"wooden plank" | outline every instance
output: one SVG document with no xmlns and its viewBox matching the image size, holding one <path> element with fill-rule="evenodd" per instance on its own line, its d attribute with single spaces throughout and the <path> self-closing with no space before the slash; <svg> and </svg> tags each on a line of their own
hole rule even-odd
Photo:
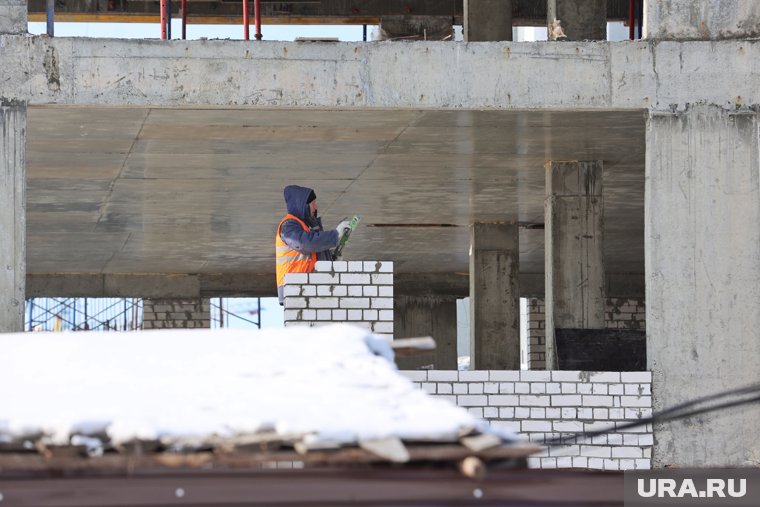
<svg viewBox="0 0 760 507">
<path fill-rule="evenodd" d="M 404 463 L 409 461 L 410 455 L 404 444 L 399 438 L 387 438 L 374 440 L 360 441 L 359 446 L 363 449 L 383 459 L 397 463 Z"/>
</svg>

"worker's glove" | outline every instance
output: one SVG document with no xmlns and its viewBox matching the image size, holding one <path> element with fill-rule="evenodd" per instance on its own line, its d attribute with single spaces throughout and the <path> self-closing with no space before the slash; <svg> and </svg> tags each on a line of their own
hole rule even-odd
<svg viewBox="0 0 760 507">
<path fill-rule="evenodd" d="M 337 233 L 338 232 L 339 236 L 343 235 L 346 229 L 350 229 L 350 221 L 348 220 L 344 220 L 340 222 L 336 228 Z"/>
</svg>

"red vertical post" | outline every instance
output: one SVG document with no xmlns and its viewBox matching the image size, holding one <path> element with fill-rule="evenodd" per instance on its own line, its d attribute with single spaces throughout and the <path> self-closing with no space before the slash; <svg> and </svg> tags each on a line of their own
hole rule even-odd
<svg viewBox="0 0 760 507">
<path fill-rule="evenodd" d="M 161 39 L 166 41 L 167 37 L 167 3 L 166 5 L 167 0 L 160 0 L 160 13 L 161 35 Z"/>
<path fill-rule="evenodd" d="M 187 0 L 182 0 L 182 39 L 184 40 L 186 39 L 186 35 L 187 13 Z"/>
<path fill-rule="evenodd" d="M 261 9 L 260 0 L 254 0 L 254 12 L 256 32 L 255 35 L 256 40 L 262 40 L 261 27 Z"/>
<path fill-rule="evenodd" d="M 633 40 L 635 35 L 634 26 L 635 22 L 634 17 L 634 0 L 629 0 L 629 16 L 628 20 L 629 30 L 629 40 Z"/>
<path fill-rule="evenodd" d="M 243 13 L 244 35 L 244 39 L 249 41 L 249 0 L 243 0 Z"/>
</svg>

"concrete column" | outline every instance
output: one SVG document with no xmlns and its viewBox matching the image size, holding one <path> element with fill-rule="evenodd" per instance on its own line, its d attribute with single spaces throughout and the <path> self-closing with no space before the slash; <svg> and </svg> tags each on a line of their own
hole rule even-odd
<svg viewBox="0 0 760 507">
<path fill-rule="evenodd" d="M 518 228 L 516 223 L 476 223 L 471 226 L 470 264 L 470 290 L 471 320 L 470 333 L 471 369 L 476 370 L 494 369 L 515 370 L 520 369 L 519 298 L 519 251 Z"/>
<path fill-rule="evenodd" d="M 454 41 L 453 19 L 451 17 L 435 16 L 392 15 L 394 16 L 382 16 L 380 22 L 380 40 L 445 40 Z"/>
<path fill-rule="evenodd" d="M 650 113 L 647 128 L 645 205 L 646 228 L 645 239 L 648 367 L 653 373 L 654 410 L 660 410 L 690 399 L 757 382 L 760 369 L 760 188 L 760 113 L 727 111 L 717 106 L 699 105 L 678 113 Z M 760 405 L 754 404 L 655 426 L 654 465 L 725 466 L 756 464 L 760 453 Z"/>
<path fill-rule="evenodd" d="M 3 0 L 0 6 L 0 34 L 18 34 L 27 33 L 27 0 Z"/>
<path fill-rule="evenodd" d="M 580 41 L 585 40 L 607 40 L 606 0 L 547 0 L 547 23 L 550 33 L 550 40 Z M 565 37 L 555 39 L 551 36 L 553 24 L 557 19 Z"/>
<path fill-rule="evenodd" d="M 711 40 L 755 38 L 760 37 L 760 2 L 753 0 L 644 0 L 644 19 L 643 30 L 645 38 L 676 40 Z"/>
<path fill-rule="evenodd" d="M 25 264 L 26 246 L 25 205 L 25 158 L 26 136 L 26 105 L 0 99 L 0 332 L 18 332 L 23 330 L 25 294 Z"/>
<path fill-rule="evenodd" d="M 575 161 L 571 162 L 547 162 L 546 167 L 546 191 L 545 216 L 546 364 L 547 369 L 557 369 L 557 360 L 554 339 L 554 328 L 604 329 L 604 301 L 603 231 L 602 161 Z"/>
<path fill-rule="evenodd" d="M 436 351 L 428 356 L 400 358 L 396 361 L 400 369 L 415 369 L 432 363 L 435 370 L 457 370 L 457 319 L 456 296 L 431 295 L 429 296 L 396 296 L 394 302 L 394 334 L 396 338 L 402 338 L 426 336 L 432 336 L 436 343 Z"/>
<path fill-rule="evenodd" d="M 513 41 L 512 0 L 464 0 L 463 15 L 463 34 L 465 42 L 488 41 Z"/>
</svg>

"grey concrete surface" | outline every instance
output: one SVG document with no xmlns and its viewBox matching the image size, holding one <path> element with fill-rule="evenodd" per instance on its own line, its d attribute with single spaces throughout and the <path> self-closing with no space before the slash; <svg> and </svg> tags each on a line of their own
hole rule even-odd
<svg viewBox="0 0 760 507">
<path fill-rule="evenodd" d="M 517 223 L 482 223 L 476 222 L 470 228 L 470 369 L 475 370 L 501 369 L 506 370 L 520 370 L 520 332 L 519 285 L 519 235 Z"/>
<path fill-rule="evenodd" d="M 23 34 L 27 32 L 27 0 L 4 0 L 0 6 L 0 34 Z"/>
<path fill-rule="evenodd" d="M 551 161 L 546 164 L 545 251 L 545 282 L 546 360 L 547 369 L 558 369 L 554 337 L 556 328 L 605 329 L 605 289 L 603 254 L 604 232 L 603 161 Z"/>
<path fill-rule="evenodd" d="M 406 338 L 432 336 L 436 343 L 436 348 L 433 353 L 396 359 L 399 369 L 413 369 L 432 364 L 436 370 L 457 370 L 457 319 L 456 296 L 429 295 L 427 296 L 394 296 L 394 338 Z"/>
<path fill-rule="evenodd" d="M 570 44 L 495 42 L 441 44 L 434 42 L 337 43 L 333 44 L 239 41 L 135 41 L 7 36 L 0 36 L 0 66 L 8 72 L 0 82 L 0 96 L 29 100 L 33 104 L 194 106 L 241 106 L 311 108 L 476 109 L 683 109 L 688 104 L 702 101 L 732 108 L 739 104 L 760 104 L 760 87 L 754 86 L 760 71 L 751 63 L 760 60 L 760 41 L 680 42 L 575 42 Z"/>
<path fill-rule="evenodd" d="M 753 0 L 648 0 L 645 11 L 644 28 L 644 36 L 649 39 L 692 40 L 749 39 L 760 37 L 760 2 Z"/>
<path fill-rule="evenodd" d="M 562 41 L 607 40 L 607 0 L 545 0 L 547 4 L 547 27 L 555 20 L 560 20 L 565 37 L 557 40 Z"/>
<path fill-rule="evenodd" d="M 466 42 L 487 41 L 513 41 L 513 5 L 512 0 L 464 0 L 463 7 L 463 37 Z"/>
<path fill-rule="evenodd" d="M 25 194 L 25 171 L 26 117 L 27 109 L 25 104 L 0 100 L 0 332 L 17 332 L 23 330 L 25 292 L 26 250 Z"/>
<path fill-rule="evenodd" d="M 728 112 L 718 107 L 701 105 L 676 114 L 651 113 L 647 129 L 646 238 L 648 367 L 653 371 L 654 410 L 659 410 L 693 398 L 756 383 L 760 369 L 760 227 L 760 120 L 757 112 Z M 760 454 L 760 434 L 757 430 L 760 408 L 755 404 L 655 426 L 654 467 L 671 464 L 694 466 L 757 465 Z"/>
</svg>

